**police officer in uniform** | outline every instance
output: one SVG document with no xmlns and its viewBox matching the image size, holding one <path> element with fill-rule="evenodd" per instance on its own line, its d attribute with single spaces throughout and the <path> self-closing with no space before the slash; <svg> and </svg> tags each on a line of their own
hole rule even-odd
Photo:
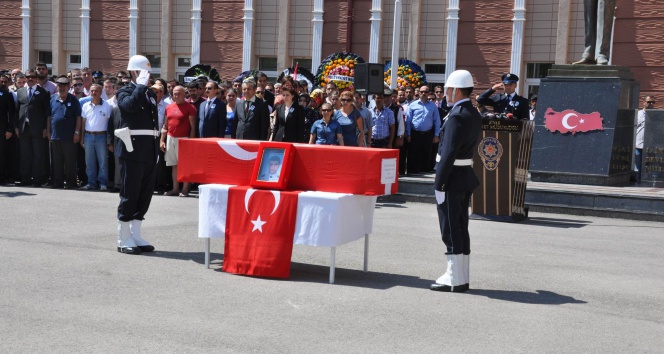
<svg viewBox="0 0 664 354">
<path fill-rule="evenodd" d="M 472 158 L 481 134 L 482 116 L 469 100 L 474 84 L 471 74 L 465 70 L 458 70 L 450 74 L 445 86 L 445 96 L 452 107 L 441 130 L 434 187 L 442 239 L 446 246 L 447 265 L 446 272 L 431 285 L 430 290 L 449 292 L 463 292 L 469 289 L 469 265 L 470 243 L 468 228 L 468 210 L 472 191 L 480 184 L 472 168 Z"/>
<path fill-rule="evenodd" d="M 121 119 L 120 128 L 114 132 L 118 138 L 114 148 L 116 157 L 118 157 L 121 171 L 122 185 L 120 192 L 120 202 L 118 208 L 118 252 L 129 254 L 137 254 L 154 251 L 154 247 L 141 237 L 141 223 L 149 207 L 154 190 L 158 152 L 158 112 L 156 95 L 148 86 L 151 65 L 146 57 L 139 55 L 135 55 L 130 58 L 127 69 L 134 80 L 129 84 L 121 88 L 116 94 Z"/>
<path fill-rule="evenodd" d="M 495 114 L 512 114 L 514 118 L 519 119 L 527 120 L 530 118 L 529 105 L 529 101 L 515 92 L 519 78 L 514 74 L 509 73 L 503 75 L 501 82 L 496 84 L 491 88 L 479 95 L 477 99 L 477 103 L 487 106 L 492 106 Z M 504 87 L 504 94 L 494 94 L 495 91 Z"/>
</svg>

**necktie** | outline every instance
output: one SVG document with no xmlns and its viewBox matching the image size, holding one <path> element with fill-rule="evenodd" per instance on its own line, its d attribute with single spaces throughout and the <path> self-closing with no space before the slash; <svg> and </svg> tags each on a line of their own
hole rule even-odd
<svg viewBox="0 0 664 354">
<path fill-rule="evenodd" d="M 204 115 L 207 116 L 208 113 L 211 100 L 208 100 L 205 107 Z"/>
<path fill-rule="evenodd" d="M 248 101 L 245 101 L 245 119 L 248 116 L 250 101 L 246 100 Z"/>
<path fill-rule="evenodd" d="M 29 92 L 29 96 L 28 103 L 29 104 L 33 95 L 33 89 L 29 87 L 28 92 Z M 29 123 L 29 119 L 28 112 L 26 109 L 26 115 L 25 122 L 28 123 Z"/>
<path fill-rule="evenodd" d="M 30 101 L 33 95 L 33 89 L 31 88 L 29 88 L 29 101 Z"/>
</svg>

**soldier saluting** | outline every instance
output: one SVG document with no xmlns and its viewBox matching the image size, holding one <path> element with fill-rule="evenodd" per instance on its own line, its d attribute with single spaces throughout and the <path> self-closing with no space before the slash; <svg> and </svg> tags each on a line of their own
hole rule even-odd
<svg viewBox="0 0 664 354">
<path fill-rule="evenodd" d="M 477 100 L 478 103 L 486 106 L 492 106 L 495 114 L 512 114 L 514 118 L 527 120 L 530 118 L 529 105 L 529 100 L 515 93 L 519 76 L 509 73 L 503 75 L 501 78 L 501 82 L 494 85 L 489 89 L 478 96 Z M 504 94 L 493 94 L 498 90 L 504 88 Z"/>
<path fill-rule="evenodd" d="M 132 77 L 132 82 L 118 90 L 116 95 L 121 118 L 120 129 L 115 130 L 115 135 L 119 138 L 115 144 L 114 151 L 119 160 L 122 182 L 122 187 L 120 191 L 120 202 L 118 208 L 118 242 L 117 251 L 122 253 L 137 254 L 154 251 L 154 247 L 141 237 L 141 223 L 149 207 L 154 190 L 156 171 L 156 166 L 159 148 L 158 113 L 156 95 L 148 86 L 151 66 L 147 58 L 140 55 L 135 55 L 130 58 L 127 69 Z"/>
</svg>

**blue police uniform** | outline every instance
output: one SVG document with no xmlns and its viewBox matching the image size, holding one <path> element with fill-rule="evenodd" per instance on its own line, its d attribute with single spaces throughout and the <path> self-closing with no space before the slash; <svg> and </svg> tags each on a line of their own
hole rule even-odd
<svg viewBox="0 0 664 354">
<path fill-rule="evenodd" d="M 119 158 L 122 180 L 122 187 L 120 191 L 120 202 L 118 208 L 118 219 L 123 222 L 128 222 L 134 220 L 143 220 L 149 207 L 154 190 L 159 147 L 158 129 L 158 110 L 156 94 L 146 86 L 132 83 L 127 86 L 122 87 L 116 94 L 121 117 L 120 128 L 128 128 L 132 130 L 155 130 L 155 135 L 130 135 L 133 151 L 129 152 L 125 144 L 121 139 L 117 139 L 115 146 L 115 155 Z"/>
<path fill-rule="evenodd" d="M 515 119 L 519 119 L 530 120 L 530 115 L 529 100 L 515 93 L 513 93 L 509 98 L 507 94 L 494 94 L 496 91 L 490 88 L 478 96 L 477 101 L 480 104 L 493 107 L 493 112 L 497 114 L 506 113 L 504 114 L 512 113 Z M 501 79 L 505 84 L 518 82 L 519 79 L 517 75 L 511 74 L 504 74 Z"/>
</svg>

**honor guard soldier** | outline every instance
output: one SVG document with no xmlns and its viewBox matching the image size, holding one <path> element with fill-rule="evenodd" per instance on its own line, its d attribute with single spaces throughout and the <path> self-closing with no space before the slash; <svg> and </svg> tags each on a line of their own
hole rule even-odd
<svg viewBox="0 0 664 354">
<path fill-rule="evenodd" d="M 120 202 L 118 208 L 118 252 L 130 254 L 137 254 L 154 251 L 154 247 L 141 237 L 141 224 L 148 209 L 153 195 L 156 173 L 156 166 L 159 148 L 158 115 L 158 108 L 155 94 L 148 86 L 151 65 L 146 57 L 139 55 L 135 55 L 130 58 L 127 69 L 134 80 L 119 90 L 116 95 L 121 118 L 120 129 L 115 130 L 115 134 L 118 138 L 114 148 L 115 154 L 119 159 L 122 182 L 122 187 L 120 191 Z"/>
<path fill-rule="evenodd" d="M 528 99 L 520 96 L 515 92 L 517 85 L 519 79 L 517 75 L 508 73 L 503 75 L 501 82 L 496 84 L 491 88 L 479 95 L 477 99 L 477 103 L 487 106 L 492 106 L 495 114 L 512 114 L 515 119 L 522 119 L 527 120 L 530 118 L 529 105 Z M 493 94 L 498 90 L 504 87 L 504 94 Z"/>
<path fill-rule="evenodd" d="M 482 117 L 469 99 L 474 86 L 472 75 L 467 70 L 458 70 L 451 73 L 444 87 L 447 101 L 452 107 L 441 130 L 434 186 L 440 227 L 442 239 L 446 246 L 447 267 L 446 272 L 431 285 L 430 290 L 449 292 L 463 292 L 469 289 L 469 265 L 470 243 L 468 227 L 468 212 L 470 200 L 473 190 L 480 184 L 472 168 L 472 158 L 481 134 Z"/>
</svg>

